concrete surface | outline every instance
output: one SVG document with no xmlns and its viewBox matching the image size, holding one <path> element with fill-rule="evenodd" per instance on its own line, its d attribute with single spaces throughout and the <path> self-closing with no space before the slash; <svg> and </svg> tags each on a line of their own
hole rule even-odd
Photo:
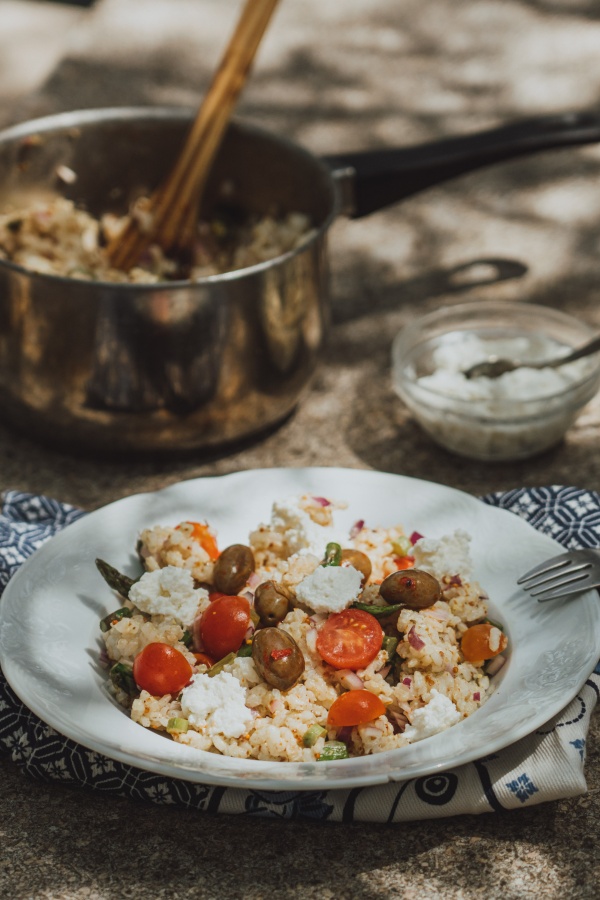
<svg viewBox="0 0 600 900">
<path fill-rule="evenodd" d="M 184 478 L 257 467 L 332 464 L 380 469 L 434 480 L 476 494 L 524 485 L 569 484 L 600 490 L 600 397 L 594 400 L 560 446 L 532 461 L 492 466 L 456 459 L 429 443 L 394 396 L 389 379 L 389 347 L 396 329 L 423 311 L 451 302 L 498 298 L 535 301 L 572 312 L 599 328 L 600 152 L 596 146 L 510 162 L 439 187 L 365 220 L 337 222 L 331 238 L 333 331 L 320 373 L 294 417 L 264 440 L 220 454 L 157 461 L 80 459 L 38 446 L 0 423 L 0 487 L 44 492 L 91 509 L 122 496 L 167 485 Z M 397 826 L 330 826 L 215 819 L 32 783 L 5 760 L 0 791 L 0 893 L 15 898 L 209 897 L 356 898 L 597 898 L 600 872 L 597 832 L 600 809 L 600 734 L 596 715 L 588 741 L 587 796 L 510 813 Z M 593 0 L 404 0 L 348 0 L 344 3 L 283 0 L 266 38 L 238 114 L 297 139 L 318 154 L 371 146 L 394 146 L 471 131 L 524 116 L 597 106 L 600 95 L 600 12 Z M 197 104 L 238 14 L 235 0 L 102 0 L 89 10 L 67 8 L 72 27 L 47 38 L 59 52 L 47 78 L 33 86 L 8 32 L 0 28 L 0 123 L 7 124 L 51 111 L 129 103 Z M 34 46 L 42 3 L 13 0 L 1 8 L 30 21 L 18 35 L 23 47 Z"/>
</svg>

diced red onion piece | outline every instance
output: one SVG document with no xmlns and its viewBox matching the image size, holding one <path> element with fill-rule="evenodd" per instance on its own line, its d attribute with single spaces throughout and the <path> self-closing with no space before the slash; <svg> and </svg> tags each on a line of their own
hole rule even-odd
<svg viewBox="0 0 600 900">
<path fill-rule="evenodd" d="M 351 738 L 352 726 L 343 726 L 338 729 L 336 736 L 338 741 L 348 744 Z"/>
<path fill-rule="evenodd" d="M 395 733 L 402 733 L 408 723 L 408 719 L 403 713 L 388 709 L 388 716 L 392 721 L 395 726 Z"/>
<path fill-rule="evenodd" d="M 251 607 L 253 606 L 254 602 L 254 592 L 249 590 L 244 592 L 243 597 L 248 600 L 249 603 Z"/>
<path fill-rule="evenodd" d="M 376 672 L 383 678 L 387 677 L 391 669 L 391 665 L 388 664 Z"/>
<path fill-rule="evenodd" d="M 412 679 L 408 677 L 406 677 L 402 680 L 402 684 L 410 687 L 412 683 Z"/>
<path fill-rule="evenodd" d="M 308 631 L 306 635 L 306 641 L 308 649 L 311 653 L 316 654 L 317 652 L 317 639 L 318 633 L 316 628 L 312 627 Z"/>
<path fill-rule="evenodd" d="M 498 673 L 502 668 L 506 662 L 506 658 L 501 654 L 491 659 L 488 663 L 486 670 L 486 674 L 491 677 Z"/>
<path fill-rule="evenodd" d="M 323 507 L 327 507 L 331 505 L 331 501 L 323 497 L 317 497 L 313 496 L 312 498 L 314 502 L 318 503 L 319 505 Z"/>
<path fill-rule="evenodd" d="M 457 574 L 450 577 L 449 578 L 447 582 L 448 585 L 458 586 L 462 586 L 462 579 L 460 575 Z"/>
<path fill-rule="evenodd" d="M 476 701 L 480 701 L 481 697 L 480 692 L 475 692 L 473 695 L 473 700 Z"/>
<path fill-rule="evenodd" d="M 354 671 L 347 669 L 339 670 L 337 674 L 339 683 L 349 691 L 356 690 L 364 689 L 364 682 Z"/>
<path fill-rule="evenodd" d="M 410 536 L 409 540 L 413 546 L 421 539 L 425 536 L 416 531 L 414 531 Z"/>
<path fill-rule="evenodd" d="M 256 572 L 252 572 L 248 579 L 248 585 L 251 589 L 255 589 L 261 582 L 260 576 Z"/>
<path fill-rule="evenodd" d="M 416 633 L 414 625 L 413 625 L 407 634 L 407 639 L 412 648 L 416 650 L 421 650 L 425 645 L 425 641 L 422 640 L 420 636 Z"/>
<path fill-rule="evenodd" d="M 248 628 L 245 634 L 244 639 L 244 640 L 248 640 L 251 639 L 255 629 L 255 627 L 253 623 L 251 623 Z"/>
<path fill-rule="evenodd" d="M 363 528 L 366 522 L 362 519 L 355 522 L 350 531 L 349 536 L 352 539 L 356 537 L 360 532 Z"/>
</svg>

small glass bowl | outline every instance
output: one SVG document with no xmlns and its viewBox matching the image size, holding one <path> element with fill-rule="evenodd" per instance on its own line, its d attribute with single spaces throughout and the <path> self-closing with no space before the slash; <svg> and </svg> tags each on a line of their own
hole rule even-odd
<svg viewBox="0 0 600 900">
<path fill-rule="evenodd" d="M 553 358 L 589 340 L 596 331 L 574 317 L 547 307 L 527 303 L 486 301 L 450 306 L 426 315 L 404 327 L 395 338 L 392 349 L 392 377 L 395 390 L 428 435 L 441 446 L 464 457 L 488 461 L 522 460 L 544 450 L 560 441 L 581 410 L 596 393 L 600 385 L 600 352 L 553 370 L 521 370 L 497 379 L 474 379 L 468 382 L 461 373 L 472 365 L 493 356 L 531 362 Z"/>
</svg>

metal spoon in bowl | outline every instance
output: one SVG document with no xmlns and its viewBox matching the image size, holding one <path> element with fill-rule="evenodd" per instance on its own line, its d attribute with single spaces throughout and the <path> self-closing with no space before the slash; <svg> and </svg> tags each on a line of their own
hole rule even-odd
<svg viewBox="0 0 600 900">
<path fill-rule="evenodd" d="M 491 356 L 486 360 L 473 365 L 467 369 L 463 373 L 467 379 L 471 379 L 481 377 L 496 378 L 515 369 L 525 367 L 534 369 L 551 368 L 556 368 L 591 354 L 600 350 L 600 334 L 565 356 L 553 359 L 533 362 L 525 362 L 518 360 L 512 360 Z"/>
</svg>

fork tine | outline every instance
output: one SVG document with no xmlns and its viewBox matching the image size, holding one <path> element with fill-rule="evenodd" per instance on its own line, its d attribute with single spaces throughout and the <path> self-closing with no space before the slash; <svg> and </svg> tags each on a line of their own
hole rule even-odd
<svg viewBox="0 0 600 900">
<path fill-rule="evenodd" d="M 517 584 L 521 584 L 532 577 L 554 571 L 569 565 L 573 557 L 573 553 L 565 553 L 554 557 L 533 567 L 517 580 Z"/>
<path fill-rule="evenodd" d="M 581 571 L 574 573 L 569 573 L 569 577 L 551 579 L 536 585 L 534 590 L 530 590 L 531 596 L 536 597 L 549 591 L 558 590 L 565 587 L 580 585 L 591 580 L 591 575 L 586 571 Z"/>
<path fill-rule="evenodd" d="M 532 596 L 536 596 L 538 603 L 540 603 L 573 595 L 578 594 L 598 586 L 599 582 L 588 576 L 584 579 L 578 580 L 559 588 L 544 591 Z"/>
<path fill-rule="evenodd" d="M 567 583 L 569 581 L 559 581 L 564 576 L 569 576 L 579 572 L 585 572 L 591 568 L 592 564 L 590 561 L 584 561 L 576 565 L 570 566 L 566 564 L 559 568 L 557 567 L 539 576 L 534 576 L 528 579 L 528 583 L 523 585 L 524 589 L 531 592 L 542 585 L 551 582 L 558 584 Z"/>
</svg>

